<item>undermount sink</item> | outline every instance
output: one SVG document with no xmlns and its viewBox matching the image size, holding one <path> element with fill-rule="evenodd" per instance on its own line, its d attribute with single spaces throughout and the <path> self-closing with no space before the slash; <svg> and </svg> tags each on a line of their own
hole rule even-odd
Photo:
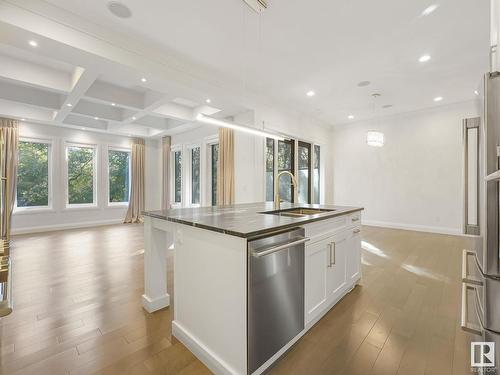
<svg viewBox="0 0 500 375">
<path fill-rule="evenodd" d="M 268 214 L 281 216 L 296 217 L 304 217 L 309 216 L 335 211 L 334 209 L 313 208 L 305 207 L 298 207 L 294 208 L 291 208 L 279 210 L 260 212 L 263 214 Z"/>
</svg>

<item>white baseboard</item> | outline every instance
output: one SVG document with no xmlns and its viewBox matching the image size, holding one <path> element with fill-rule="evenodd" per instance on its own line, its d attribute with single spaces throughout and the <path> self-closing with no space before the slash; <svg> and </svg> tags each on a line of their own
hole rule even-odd
<svg viewBox="0 0 500 375">
<path fill-rule="evenodd" d="M 172 323 L 172 335 L 174 336 L 183 344 L 201 361 L 215 374 L 220 375 L 234 375 L 238 373 L 200 342 L 196 337 L 191 334 L 180 324 L 175 319 Z"/>
<path fill-rule="evenodd" d="M 108 225 L 119 224 L 123 224 L 123 219 L 113 219 L 109 220 L 105 220 L 86 222 L 70 223 L 40 226 L 32 227 L 12 228 L 11 235 L 25 234 L 38 233 L 52 231 L 81 228 L 101 226 Z"/>
<path fill-rule="evenodd" d="M 435 233 L 441 234 L 456 235 L 462 235 L 462 231 L 456 228 L 428 226 L 411 224 L 401 223 L 396 223 L 380 221 L 364 220 L 363 218 L 362 224 L 369 226 L 382 227 L 395 229 L 399 229 L 415 231 Z"/>
</svg>

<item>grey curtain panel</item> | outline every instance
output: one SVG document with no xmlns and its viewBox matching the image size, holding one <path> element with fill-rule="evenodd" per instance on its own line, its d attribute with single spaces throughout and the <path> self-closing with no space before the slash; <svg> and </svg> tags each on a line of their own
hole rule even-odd
<svg viewBox="0 0 500 375">
<path fill-rule="evenodd" d="M 4 184 L 2 180 L 2 193 L 1 232 L 2 238 L 10 238 L 10 229 L 13 209 L 14 209 L 16 194 L 18 155 L 18 146 L 19 138 L 18 121 L 4 118 L 0 118 L 0 143 L 1 141 L 0 166 L 1 176 L 7 179 Z"/>
<path fill-rule="evenodd" d="M 143 218 L 142 213 L 144 209 L 145 191 L 145 141 L 142 139 L 133 139 L 132 152 L 131 171 L 132 171 L 130 199 L 127 213 L 124 223 L 143 223 Z"/>
<path fill-rule="evenodd" d="M 166 136 L 162 138 L 162 204 L 161 209 L 170 209 L 170 180 L 171 176 L 170 171 L 170 166 L 171 144 L 171 136 Z"/>
<path fill-rule="evenodd" d="M 234 204 L 234 199 L 235 195 L 234 188 L 235 183 L 234 160 L 234 132 L 232 129 L 224 128 L 219 128 L 219 161 L 217 183 L 217 205 L 227 205 Z"/>
</svg>

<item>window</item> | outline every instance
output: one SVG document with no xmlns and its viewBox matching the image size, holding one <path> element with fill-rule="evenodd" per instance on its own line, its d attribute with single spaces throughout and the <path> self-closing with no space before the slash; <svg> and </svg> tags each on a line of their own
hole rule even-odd
<svg viewBox="0 0 500 375">
<path fill-rule="evenodd" d="M 298 199 L 299 203 L 310 203 L 311 201 L 310 187 L 311 169 L 311 144 L 303 142 L 298 142 L 298 170 L 297 181 L 299 188 L 298 195 Z"/>
<path fill-rule="evenodd" d="M 211 146 L 210 144 L 211 150 L 210 154 L 211 156 L 211 202 L 212 206 L 216 206 L 217 204 L 217 184 L 218 168 L 219 148 L 219 144 L 212 144 Z"/>
<path fill-rule="evenodd" d="M 177 203 L 181 203 L 182 201 L 182 154 L 180 150 L 174 152 L 174 202 Z"/>
<path fill-rule="evenodd" d="M 200 204 L 200 147 L 196 147 L 191 149 L 191 204 Z"/>
<path fill-rule="evenodd" d="M 273 201 L 275 192 L 274 187 L 277 176 L 280 172 L 285 171 L 290 172 L 296 176 L 298 187 L 298 192 L 297 197 L 298 203 L 320 203 L 320 146 L 312 143 L 294 140 L 277 141 L 270 138 L 266 138 L 265 143 L 265 197 L 266 201 Z M 294 188 L 289 175 L 283 175 L 280 179 L 280 189 L 279 193 L 281 201 L 293 202 L 295 199 Z M 297 160 L 295 158 L 297 152 Z"/>
<path fill-rule="evenodd" d="M 295 142 L 292 140 L 286 140 L 284 141 L 278 141 L 278 173 L 284 171 L 288 171 L 293 174 L 295 170 L 294 165 L 294 148 Z M 284 201 L 289 202 L 293 202 L 294 193 L 294 189 L 289 175 L 281 176 L 280 183 L 280 198 Z"/>
<path fill-rule="evenodd" d="M 274 144 L 274 139 L 266 138 L 266 174 L 265 178 L 266 184 L 266 201 L 274 201 L 274 178 L 275 160 L 274 153 L 275 149 Z"/>
<path fill-rule="evenodd" d="M 129 202 L 130 182 L 130 152 L 109 149 L 108 154 L 109 185 L 109 203 L 124 203 Z"/>
<path fill-rule="evenodd" d="M 19 144 L 16 201 L 17 208 L 38 207 L 49 207 L 50 197 L 49 175 L 50 143 L 31 141 L 20 141 Z"/>
<path fill-rule="evenodd" d="M 96 203 L 95 194 L 96 190 L 95 171 L 95 161 L 96 151 L 94 147 L 90 146 L 79 146 L 71 145 L 67 147 L 67 161 L 68 183 L 68 205 L 88 205 Z"/>
<path fill-rule="evenodd" d="M 314 203 L 320 204 L 320 160 L 321 162 L 320 155 L 320 146 L 318 145 L 314 145 L 314 156 L 313 185 Z"/>
</svg>

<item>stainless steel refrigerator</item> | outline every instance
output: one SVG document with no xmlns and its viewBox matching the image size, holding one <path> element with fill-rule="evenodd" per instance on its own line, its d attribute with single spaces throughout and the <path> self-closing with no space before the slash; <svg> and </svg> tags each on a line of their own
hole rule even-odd
<svg viewBox="0 0 500 375">
<path fill-rule="evenodd" d="M 479 100 L 481 115 L 479 145 L 480 154 L 479 161 L 479 216 L 480 240 L 476 248 L 464 250 L 463 254 L 462 271 L 463 284 L 462 295 L 462 328 L 475 334 L 474 340 L 493 344 L 471 346 L 471 363 L 477 365 L 476 371 L 491 374 L 500 373 L 500 237 L 500 191 L 499 187 L 500 177 L 500 72 L 485 74 L 479 93 Z"/>
</svg>

